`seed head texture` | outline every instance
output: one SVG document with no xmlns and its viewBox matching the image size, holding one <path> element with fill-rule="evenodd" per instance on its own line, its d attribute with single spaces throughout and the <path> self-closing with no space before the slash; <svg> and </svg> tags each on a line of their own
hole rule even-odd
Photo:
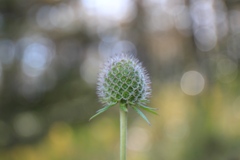
<svg viewBox="0 0 240 160">
<path fill-rule="evenodd" d="M 154 114 L 157 114 L 156 109 L 145 106 L 151 94 L 150 81 L 149 77 L 146 71 L 138 60 L 125 54 L 121 54 L 111 58 L 104 64 L 102 69 L 99 75 L 97 87 L 97 93 L 100 101 L 105 107 L 97 111 L 97 112 L 94 116 L 89 119 L 91 119 L 104 112 L 110 108 L 118 103 L 120 104 L 120 109 L 126 112 L 128 111 L 128 107 L 130 106 L 145 120 L 146 120 L 149 125 L 150 123 L 146 116 L 142 112 L 139 108 Z"/>
<path fill-rule="evenodd" d="M 149 78 L 145 70 L 142 66 L 138 61 L 138 60 L 132 57 L 122 54 L 114 57 L 108 60 L 104 65 L 102 70 L 99 75 L 97 90 L 98 95 L 101 102 L 106 105 L 117 103 L 121 103 L 129 105 L 133 105 L 139 103 L 146 103 L 151 93 L 150 82 Z"/>
</svg>

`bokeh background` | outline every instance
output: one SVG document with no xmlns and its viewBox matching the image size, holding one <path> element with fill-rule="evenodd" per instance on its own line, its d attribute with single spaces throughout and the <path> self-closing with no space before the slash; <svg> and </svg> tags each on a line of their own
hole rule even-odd
<svg viewBox="0 0 240 160">
<path fill-rule="evenodd" d="M 89 118 L 101 107 L 95 92 L 97 76 L 101 65 L 110 55 L 123 52 L 136 56 L 146 68 L 151 78 L 153 92 L 149 106 L 158 108 L 159 116 L 147 114 L 152 124 L 151 127 L 131 110 L 129 114 L 128 155 L 128 160 L 240 160 L 240 85 L 239 81 L 240 51 L 240 0 L 235 0 L 0 0 L 0 160 L 111 160 L 118 159 L 119 153 L 119 113 L 116 107 L 89 122 Z"/>
</svg>

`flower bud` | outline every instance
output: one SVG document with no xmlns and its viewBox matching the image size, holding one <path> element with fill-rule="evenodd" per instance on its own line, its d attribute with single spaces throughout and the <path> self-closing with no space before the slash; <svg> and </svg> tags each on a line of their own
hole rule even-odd
<svg viewBox="0 0 240 160">
<path fill-rule="evenodd" d="M 93 118 L 109 109 L 111 107 L 120 102 L 120 108 L 127 113 L 129 105 L 145 120 L 150 124 L 150 123 L 146 116 L 142 112 L 139 108 L 154 114 L 157 114 L 156 109 L 145 106 L 145 103 L 148 102 L 148 99 L 151 93 L 150 82 L 149 78 L 145 70 L 139 62 L 134 58 L 129 56 L 122 54 L 114 57 L 108 60 L 104 65 L 99 75 L 97 90 L 98 95 L 100 100 L 104 105 L 105 107 L 97 111 L 95 115 L 90 118 L 90 120 Z"/>
<path fill-rule="evenodd" d="M 127 55 L 118 55 L 106 62 L 101 73 L 100 73 L 98 81 L 98 86 L 97 88 L 99 97 L 101 102 L 106 105 L 120 103 L 129 105 L 133 105 L 139 103 L 145 103 L 149 97 L 151 92 L 150 85 L 150 81 L 148 76 L 146 73 L 145 69 L 143 69 L 141 65 L 137 60 L 132 57 L 128 57 Z"/>
</svg>

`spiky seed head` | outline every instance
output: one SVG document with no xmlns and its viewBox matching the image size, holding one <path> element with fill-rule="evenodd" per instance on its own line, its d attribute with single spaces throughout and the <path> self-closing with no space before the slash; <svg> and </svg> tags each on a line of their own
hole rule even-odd
<svg viewBox="0 0 240 160">
<path fill-rule="evenodd" d="M 111 107 L 120 102 L 120 109 L 125 112 L 128 112 L 128 106 L 131 106 L 149 125 L 150 123 L 146 116 L 142 112 L 139 108 L 140 108 L 146 111 L 155 114 L 159 114 L 156 112 L 156 108 L 152 108 L 145 105 L 151 93 L 150 82 L 149 78 L 145 70 L 142 66 L 137 59 L 128 56 L 124 54 L 120 54 L 115 56 L 111 58 L 104 64 L 102 69 L 99 75 L 98 84 L 97 91 L 98 89 L 98 94 L 100 101 L 104 104 L 104 108 L 98 110 L 96 114 L 90 118 L 90 120 L 109 109 Z"/>
<path fill-rule="evenodd" d="M 120 103 L 129 105 L 142 104 L 146 103 L 151 93 L 150 82 L 149 78 L 145 70 L 142 66 L 138 61 L 138 60 L 132 57 L 128 56 L 124 54 L 120 54 L 113 57 L 108 60 L 103 66 L 103 68 L 99 75 L 98 84 L 97 90 L 100 101 L 105 105 Z"/>
</svg>

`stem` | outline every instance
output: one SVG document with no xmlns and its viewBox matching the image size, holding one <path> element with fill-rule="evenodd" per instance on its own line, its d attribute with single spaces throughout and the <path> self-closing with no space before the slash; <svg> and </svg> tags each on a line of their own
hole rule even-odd
<svg viewBox="0 0 240 160">
<path fill-rule="evenodd" d="M 120 160 L 126 160 L 126 151 L 127 135 L 127 112 L 122 109 L 121 108 L 120 106 Z M 125 104 L 119 104 L 123 106 L 121 107 L 126 107 Z"/>
</svg>

